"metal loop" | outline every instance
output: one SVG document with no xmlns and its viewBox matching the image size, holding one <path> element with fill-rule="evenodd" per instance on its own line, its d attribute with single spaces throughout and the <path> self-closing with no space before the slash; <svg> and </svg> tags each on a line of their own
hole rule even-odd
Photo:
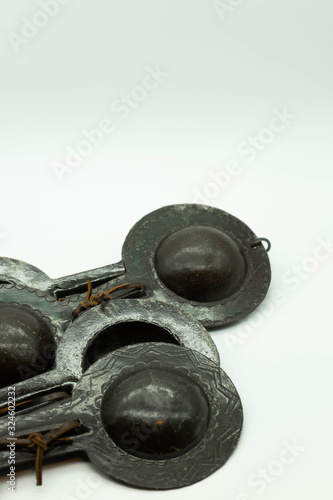
<svg viewBox="0 0 333 500">
<path fill-rule="evenodd" d="M 262 237 L 258 237 L 258 238 L 253 241 L 252 240 L 251 247 L 254 248 L 258 246 L 263 242 L 266 242 L 267 244 L 266 252 L 268 253 L 270 251 L 271 247 L 271 241 L 266 238 Z"/>
</svg>

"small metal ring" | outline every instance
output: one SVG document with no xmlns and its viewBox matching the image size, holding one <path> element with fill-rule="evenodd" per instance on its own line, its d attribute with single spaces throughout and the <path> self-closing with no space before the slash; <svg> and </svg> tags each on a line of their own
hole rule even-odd
<svg viewBox="0 0 333 500">
<path fill-rule="evenodd" d="M 253 248 L 257 247 L 259 245 L 263 242 L 266 242 L 267 244 L 266 252 L 268 253 L 270 251 L 271 247 L 271 241 L 266 238 L 262 237 L 258 237 L 256 240 L 252 241 L 251 246 Z"/>
</svg>

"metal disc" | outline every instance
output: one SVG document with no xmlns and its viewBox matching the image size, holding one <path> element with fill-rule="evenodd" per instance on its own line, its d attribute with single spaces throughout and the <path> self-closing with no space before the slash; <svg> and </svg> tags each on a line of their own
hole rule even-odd
<svg viewBox="0 0 333 500">
<path fill-rule="evenodd" d="M 252 230 L 236 217 L 218 209 L 201 205 L 175 205 L 162 208 L 144 217 L 132 228 L 125 241 L 122 253 L 127 273 L 125 279 L 139 281 L 146 289 L 147 297 L 181 306 L 208 327 L 221 326 L 243 318 L 257 307 L 266 296 L 271 278 L 270 265 L 266 250 Z"/>
<path fill-rule="evenodd" d="M 217 365 L 199 353 L 180 346 L 165 344 L 150 343 L 130 346 L 120 349 L 100 360 L 85 373 L 73 395 L 72 409 L 90 430 L 91 440 L 86 452 L 91 461 L 106 474 L 129 485 L 152 489 L 169 489 L 187 486 L 203 479 L 224 465 L 236 447 L 241 433 L 243 414 L 240 398 L 230 379 Z"/>
</svg>

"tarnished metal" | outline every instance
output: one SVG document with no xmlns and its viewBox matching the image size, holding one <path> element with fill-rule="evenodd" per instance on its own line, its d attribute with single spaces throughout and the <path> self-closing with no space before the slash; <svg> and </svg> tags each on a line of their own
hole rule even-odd
<svg viewBox="0 0 333 500">
<path fill-rule="evenodd" d="M 235 447 L 241 430 L 242 412 L 240 400 L 229 379 L 219 368 L 219 354 L 211 337 L 199 321 L 174 306 L 153 300 L 122 299 L 104 302 L 80 315 L 70 324 L 65 333 L 39 312 L 24 305 L 2 303 L 4 314 L 1 318 L 5 327 L 11 319 L 9 335 L 13 344 L 19 345 L 21 337 L 27 345 L 33 337 L 38 356 L 38 363 L 21 348 L 4 357 L 0 366 L 0 435 L 0 468 L 5 474 L 8 463 L 8 451 L 5 445 L 8 431 L 7 415 L 8 385 L 15 385 L 17 438 L 16 465 L 22 465 L 36 462 L 37 484 L 41 484 L 41 470 L 43 461 L 80 450 L 84 451 L 100 470 L 131 485 L 163 489 L 177 487 L 195 482 L 222 466 Z M 69 420 L 77 419 L 81 425 L 75 434 L 69 436 L 70 444 L 47 441 L 49 435 L 55 435 Z M 226 444 L 222 451 L 212 450 L 211 443 L 212 432 Z M 196 472 L 182 479 L 182 464 L 191 461 Z M 203 470 L 201 466 L 212 451 L 218 453 Z M 225 428 L 237 425 L 236 432 L 229 436 Z M 230 408 L 231 413 L 222 415 L 223 407 Z M 23 445 L 35 447 L 37 455 L 30 449 L 25 449 Z M 182 461 L 177 466 L 174 461 L 176 455 Z M 220 385 L 226 391 L 224 396 L 220 394 Z M 119 389 L 116 400 L 111 394 Z M 48 445 L 43 448 L 38 444 L 46 441 Z M 161 460 L 167 465 L 162 469 Z M 152 469 L 146 465 L 149 459 Z M 20 376 L 27 380 L 17 381 Z M 53 355 L 49 356 L 51 346 Z M 130 411 L 132 420 L 128 420 Z M 148 472 L 154 470 L 153 476 Z"/>
<path fill-rule="evenodd" d="M 155 343 L 146 343 L 121 348 L 107 355 L 89 367 L 77 383 L 70 399 L 33 409 L 22 415 L 18 413 L 16 418 L 21 440 L 36 433 L 42 438 L 41 433 L 74 419 L 79 421 L 81 425 L 71 437 L 71 442 L 60 446 L 52 445 L 43 451 L 46 459 L 64 456 L 75 451 L 83 451 L 99 470 L 116 479 L 133 486 L 155 489 L 170 489 L 192 484 L 206 477 L 222 466 L 233 452 L 239 439 L 242 426 L 243 415 L 241 403 L 235 387 L 219 366 L 200 353 L 178 345 Z M 16 449 L 16 464 L 28 464 L 34 461 L 34 454 L 24 449 Z M 0 417 L 0 440 L 7 435 L 7 421 Z M 6 453 L 0 450 L 0 469 L 8 466 Z"/>
<path fill-rule="evenodd" d="M 83 451 L 101 471 L 123 482 L 140 487 L 164 489 L 180 487 L 199 481 L 223 465 L 234 449 L 240 436 L 243 415 L 240 399 L 231 381 L 219 367 L 219 355 L 213 340 L 204 327 L 222 326 L 243 318 L 259 305 L 267 293 L 271 276 L 267 252 L 271 246 L 266 238 L 257 237 L 243 222 L 221 210 L 201 205 L 174 205 L 157 210 L 140 220 L 129 233 L 123 246 L 121 263 L 53 280 L 34 266 L 14 259 L 0 258 L 0 444 L 5 440 L 8 386 L 15 384 L 17 418 L 20 443 L 36 448 L 37 479 L 41 482 L 42 459 L 66 455 L 74 451 Z M 71 443 L 57 446 L 54 436 L 74 420 L 80 423 L 70 437 Z M 17 450 L 17 464 L 34 462 L 34 453 L 23 448 Z M 6 450 L 0 449 L 0 468 L 7 467 Z"/>
<path fill-rule="evenodd" d="M 72 310 L 83 300 L 87 291 L 87 280 L 90 280 L 93 286 L 106 292 L 113 287 L 130 282 L 138 282 L 146 289 L 142 300 L 149 298 L 180 306 L 198 319 L 207 327 L 214 327 L 226 325 L 242 318 L 254 310 L 266 296 L 271 277 L 270 265 L 267 252 L 261 242 L 265 238 L 258 238 L 243 222 L 227 213 L 212 207 L 185 204 L 165 207 L 149 214 L 139 221 L 129 233 L 123 246 L 122 261 L 116 264 L 85 272 L 53 280 L 35 267 L 17 260 L 5 258 L 0 258 L 0 300 L 6 301 L 16 293 L 5 293 L 13 283 L 18 287 L 28 286 L 32 293 L 49 302 L 62 298 L 61 310 L 53 304 L 49 311 L 56 321 L 70 322 Z"/>
<path fill-rule="evenodd" d="M 138 299 L 123 299 L 103 303 L 98 307 L 88 310 L 71 323 L 66 333 L 38 312 L 24 306 L 20 306 L 23 312 L 34 317 L 36 322 L 40 320 L 49 324 L 46 337 L 39 335 L 34 344 L 39 355 L 36 359 L 27 357 L 25 350 L 18 347 L 11 356 L 1 350 L 4 346 L 0 345 L 2 360 L 0 367 L 0 410 L 6 406 L 7 398 L 7 386 L 16 383 L 16 397 L 18 402 L 37 397 L 42 393 L 65 391 L 71 392 L 86 369 L 104 355 L 126 345 L 153 341 L 177 344 L 198 351 L 216 363 L 219 363 L 219 354 L 211 337 L 203 326 L 191 316 L 172 305 L 150 300 L 142 301 Z M 12 330 L 12 343 L 21 346 L 26 340 L 27 334 L 22 323 L 19 330 Z M 11 308 L 13 304 L 7 304 Z"/>
</svg>

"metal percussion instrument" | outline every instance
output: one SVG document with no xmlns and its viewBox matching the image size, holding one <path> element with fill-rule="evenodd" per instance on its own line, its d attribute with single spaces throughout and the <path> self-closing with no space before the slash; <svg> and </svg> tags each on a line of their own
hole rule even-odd
<svg viewBox="0 0 333 500">
<path fill-rule="evenodd" d="M 36 462 L 37 484 L 42 484 L 42 461 L 81 452 L 100 470 L 115 479 L 133 486 L 157 489 L 175 488 L 195 483 L 221 467 L 232 453 L 240 437 L 243 418 L 242 405 L 235 387 L 219 365 L 219 353 L 205 327 L 223 326 L 245 317 L 259 305 L 267 294 L 271 276 L 268 255 L 270 241 L 258 237 L 240 220 L 218 209 L 200 205 L 176 205 L 162 208 L 144 217 L 132 228 L 124 242 L 121 262 L 58 279 L 51 279 L 36 267 L 14 259 L 0 257 L 0 468 L 4 473 L 8 463 L 7 443 L 8 439 L 8 387 L 15 392 L 16 444 L 16 464 L 27 465 Z"/>
<path fill-rule="evenodd" d="M 212 207 L 185 204 L 165 207 L 149 214 L 139 221 L 131 230 L 125 240 L 122 251 L 122 259 L 119 263 L 53 280 L 37 268 L 16 259 L 0 258 L 0 301 L 5 292 L 7 285 L 27 286 L 40 296 L 51 302 L 51 297 L 62 300 L 62 317 L 71 319 L 69 311 L 73 311 L 73 304 L 78 304 L 82 301 L 87 290 L 87 279 L 95 287 L 101 288 L 103 284 L 105 290 L 130 282 L 140 283 L 144 288 L 143 299 L 147 298 L 161 301 L 180 306 L 198 319 L 207 327 L 217 327 L 231 323 L 244 317 L 254 310 L 266 296 L 271 278 L 270 264 L 267 253 L 271 245 L 266 238 L 259 238 L 240 220 L 225 212 Z M 263 245 L 262 241 L 268 242 L 267 250 Z"/>
<path fill-rule="evenodd" d="M 192 484 L 208 476 L 222 466 L 233 452 L 239 439 L 243 417 L 240 399 L 231 381 L 218 365 L 196 351 L 177 345 L 162 343 L 144 343 L 125 347 L 108 354 L 89 367 L 78 381 L 72 394 L 69 398 L 35 407 L 16 416 L 16 424 L 19 435 L 16 442 L 16 464 L 23 465 L 36 460 L 37 482 L 41 484 L 41 458 L 47 457 L 52 459 L 80 451 L 102 472 L 129 485 L 153 489 L 170 489 Z M 0 445 L 7 442 L 7 421 L 0 418 Z M 0 449 L 0 469 L 7 467 L 7 453 Z"/>
</svg>

